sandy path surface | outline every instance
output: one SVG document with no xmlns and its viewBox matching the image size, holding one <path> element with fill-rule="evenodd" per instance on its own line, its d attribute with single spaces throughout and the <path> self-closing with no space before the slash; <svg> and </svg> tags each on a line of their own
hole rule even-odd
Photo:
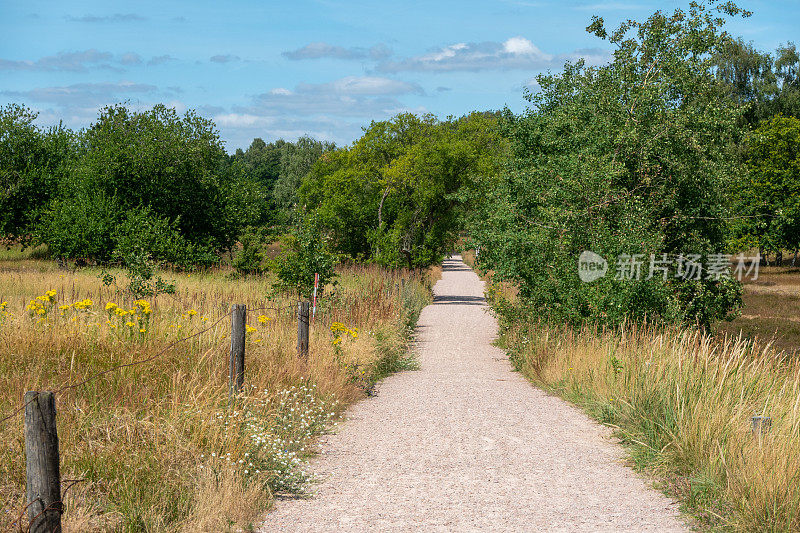
<svg viewBox="0 0 800 533">
<path fill-rule="evenodd" d="M 491 345 L 498 326 L 485 307 L 482 281 L 456 257 L 445 262 L 443 277 L 435 286 L 435 302 L 421 312 L 417 333 L 420 370 L 393 375 L 381 383 L 377 397 L 360 402 L 348 410 L 348 419 L 336 434 L 325 437 L 320 448 L 325 452 L 310 467 L 320 481 L 311 499 L 279 500 L 260 531 L 334 532 L 349 531 L 419 531 L 430 532 L 473 531 L 687 531 L 675 505 L 622 463 L 623 451 L 609 439 L 609 430 L 591 421 L 582 412 L 530 385 L 521 375 L 513 372 L 503 351 Z"/>
</svg>

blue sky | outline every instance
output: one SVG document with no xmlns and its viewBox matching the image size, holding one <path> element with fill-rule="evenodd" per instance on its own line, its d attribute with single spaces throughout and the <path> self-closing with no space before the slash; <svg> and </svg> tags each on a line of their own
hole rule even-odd
<svg viewBox="0 0 800 533">
<path fill-rule="evenodd" d="M 362 127 L 402 111 L 431 112 L 441 117 L 507 106 L 516 111 L 524 110 L 523 90 L 540 71 L 558 70 L 565 60 L 583 56 L 593 63 L 606 61 L 610 50 L 605 43 L 584 32 L 593 14 L 601 14 L 611 26 L 626 18 L 642 19 L 654 11 L 686 7 L 689 1 L 665 0 L 535 0 L 406 2 L 301 0 L 285 1 L 221 1 L 55 2 L 0 2 L 0 103 L 21 102 L 39 111 L 42 126 L 62 121 L 76 130 L 93 123 L 101 106 L 126 101 L 133 107 L 145 108 L 161 102 L 181 110 L 194 109 L 215 121 L 228 151 L 247 147 L 254 137 L 293 140 L 305 134 L 347 145 L 359 136 Z M 738 4 L 755 12 L 751 19 L 733 23 L 728 29 L 765 50 L 799 39 L 800 0 L 740 0 Z"/>
</svg>

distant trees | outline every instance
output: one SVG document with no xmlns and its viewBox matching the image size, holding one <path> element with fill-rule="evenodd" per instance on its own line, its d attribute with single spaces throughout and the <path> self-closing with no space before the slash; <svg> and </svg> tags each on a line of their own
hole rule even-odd
<svg viewBox="0 0 800 533">
<path fill-rule="evenodd" d="M 744 179 L 739 182 L 734 200 L 741 218 L 735 219 L 734 229 L 738 248 L 757 248 L 763 252 L 774 252 L 779 254 L 784 250 L 800 250 L 800 119 L 778 115 L 765 121 L 749 135 L 745 143 L 745 159 L 748 171 Z"/>
<path fill-rule="evenodd" d="M 335 143 L 315 140 L 307 136 L 302 136 L 294 143 L 284 143 L 281 147 L 279 173 L 274 189 L 274 196 L 277 206 L 283 209 L 293 208 L 298 202 L 297 192 L 304 179 L 310 172 L 315 163 L 325 154 L 335 149 Z"/>
<path fill-rule="evenodd" d="M 722 84 L 727 95 L 745 108 L 744 117 L 748 125 L 753 126 L 778 114 L 800 118 L 800 59 L 795 44 L 791 42 L 778 48 L 774 56 L 768 53 L 759 51 L 752 44 L 740 39 L 726 39 L 715 53 L 713 60 L 715 75 Z"/>
<path fill-rule="evenodd" d="M 67 174 L 73 162 L 76 148 L 74 134 L 60 126 L 42 130 L 34 124 L 37 114 L 23 106 L 10 104 L 0 109 L 0 239 L 29 240 L 32 230 L 49 201 L 56 195 L 60 178 Z"/>
<path fill-rule="evenodd" d="M 36 114 L 22 106 L 10 105 L 0 109 L 0 235 L 7 241 L 47 243 L 51 253 L 58 256 L 91 258 L 103 262 L 135 254 L 183 266 L 214 263 L 217 259 L 216 253 L 233 245 L 242 228 L 263 221 L 268 205 L 266 187 L 240 163 L 229 164 L 213 123 L 190 111 L 182 116 L 162 105 L 140 112 L 118 105 L 105 108 L 91 127 L 76 134 L 59 126 L 45 130 L 34 125 Z"/>
<path fill-rule="evenodd" d="M 353 258 L 373 260 L 386 265 L 416 267 L 429 265 L 439 261 L 445 250 L 454 241 L 463 212 L 463 188 L 469 187 L 478 176 L 495 173 L 502 159 L 505 144 L 499 133 L 496 119 L 478 113 L 441 122 L 430 115 L 401 114 L 388 121 L 373 122 L 361 138 L 348 148 L 325 154 L 300 187 L 299 200 L 302 207 L 317 214 L 322 228 L 330 232 L 334 249 Z"/>
</svg>

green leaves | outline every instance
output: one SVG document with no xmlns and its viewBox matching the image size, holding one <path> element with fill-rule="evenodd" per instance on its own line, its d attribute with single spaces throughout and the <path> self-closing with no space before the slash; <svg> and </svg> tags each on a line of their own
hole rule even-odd
<svg viewBox="0 0 800 533">
<path fill-rule="evenodd" d="M 320 226 L 319 218 L 313 213 L 302 218 L 295 227 L 292 233 L 284 239 L 284 253 L 275 261 L 274 268 L 278 278 L 275 288 L 282 290 L 294 290 L 300 298 L 310 298 L 314 288 L 315 275 L 319 274 L 319 287 L 323 288 L 335 278 L 334 268 L 338 261 L 336 255 L 331 252 L 326 235 Z"/>
<path fill-rule="evenodd" d="M 317 164 L 300 189 L 300 200 L 319 215 L 322 226 L 330 232 L 335 249 L 354 258 L 367 258 L 385 265 L 413 268 L 436 263 L 454 240 L 461 223 L 467 197 L 460 193 L 471 186 L 476 176 L 494 173 L 505 150 L 494 117 L 475 113 L 461 118 L 440 122 L 431 116 L 399 115 L 391 120 L 372 123 L 361 138 L 349 148 L 328 154 Z"/>
<path fill-rule="evenodd" d="M 481 182 L 476 196 L 483 199 L 471 221 L 472 237 L 481 248 L 481 263 L 502 279 L 515 281 L 528 308 L 555 320 L 576 323 L 591 321 L 618 324 L 627 319 L 676 321 L 683 320 L 705 326 L 736 306 L 736 298 L 709 280 L 691 287 L 680 280 L 656 278 L 635 282 L 607 277 L 588 285 L 578 279 L 577 258 L 584 249 L 612 259 L 622 254 L 721 253 L 725 243 L 726 192 L 736 171 L 735 144 L 741 109 L 725 98 L 713 75 L 711 60 L 723 40 L 714 3 L 692 4 L 688 14 L 678 9 L 672 16 L 657 12 L 643 22 L 628 21 L 609 33 L 599 17 L 586 30 L 617 45 L 612 63 L 602 67 L 587 67 L 581 62 L 566 64 L 562 73 L 539 76 L 540 92 L 526 96 L 533 106 L 523 116 L 504 115 L 514 157 L 500 177 Z M 721 11 L 742 14 L 734 6 L 724 5 Z"/>
<path fill-rule="evenodd" d="M 759 247 L 767 251 L 780 251 L 784 249 L 796 249 L 800 247 L 800 119 L 778 115 L 762 123 L 747 139 L 745 152 L 748 173 L 737 189 L 740 212 L 745 215 L 736 225 L 738 243 Z"/>
</svg>

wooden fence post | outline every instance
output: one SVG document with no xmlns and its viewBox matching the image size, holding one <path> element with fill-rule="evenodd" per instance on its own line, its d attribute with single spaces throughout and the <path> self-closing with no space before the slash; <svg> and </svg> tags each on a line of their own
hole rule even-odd
<svg viewBox="0 0 800 533">
<path fill-rule="evenodd" d="M 30 533 L 61 533 L 61 515 L 63 511 L 61 496 L 58 441 L 56 423 L 55 399 L 52 392 L 29 391 L 24 395 L 25 409 L 24 431 L 26 459 L 26 476 L 27 510 L 30 523 L 29 529 Z"/>
<path fill-rule="evenodd" d="M 240 304 L 236 304 L 232 306 L 231 317 L 231 344 L 229 374 L 229 389 L 231 401 L 239 394 L 243 386 L 244 380 L 244 367 L 245 347 L 246 325 L 246 305 Z"/>
<path fill-rule="evenodd" d="M 309 347 L 309 302 L 305 301 L 298 301 L 298 342 L 297 347 L 298 355 L 303 356 L 303 357 L 308 355 Z"/>
</svg>

